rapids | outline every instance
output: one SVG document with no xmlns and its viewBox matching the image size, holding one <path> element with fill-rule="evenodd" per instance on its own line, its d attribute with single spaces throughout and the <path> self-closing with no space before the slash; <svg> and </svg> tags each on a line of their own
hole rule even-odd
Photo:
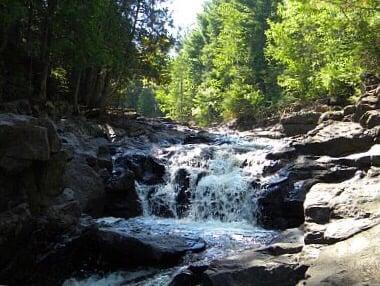
<svg viewBox="0 0 380 286">
<path fill-rule="evenodd" d="M 218 134 L 212 144 L 165 145 L 149 148 L 151 154 L 165 164 L 166 170 L 165 183 L 153 186 L 140 184 L 136 186 L 143 209 L 143 216 L 127 220 L 115 218 L 106 218 L 98 220 L 99 225 L 107 225 L 119 230 L 128 231 L 136 230 L 148 234 L 180 235 L 186 237 L 195 237 L 203 239 L 206 243 L 206 250 L 200 253 L 186 255 L 181 264 L 176 267 L 168 269 L 138 269 L 127 272 L 108 273 L 102 276 L 96 275 L 88 276 L 83 279 L 68 279 L 63 286 L 79 286 L 96 285 L 100 286 L 115 285 L 168 285 L 173 274 L 182 267 L 189 264 L 198 265 L 206 264 L 215 259 L 224 257 L 249 248 L 257 248 L 269 243 L 278 236 L 278 232 L 265 230 L 256 225 L 255 217 L 257 212 L 255 196 L 255 186 L 254 182 L 261 178 L 265 167 L 271 162 L 265 159 L 266 154 L 282 146 L 283 141 L 264 138 L 254 138 L 244 137 L 239 134 Z M 177 196 L 181 190 L 184 179 L 187 183 L 188 205 L 179 212 L 179 204 Z M 158 210 L 165 210 L 165 214 L 169 213 L 170 218 L 162 218 Z M 178 179 L 178 172 L 182 172 L 182 179 Z"/>
</svg>

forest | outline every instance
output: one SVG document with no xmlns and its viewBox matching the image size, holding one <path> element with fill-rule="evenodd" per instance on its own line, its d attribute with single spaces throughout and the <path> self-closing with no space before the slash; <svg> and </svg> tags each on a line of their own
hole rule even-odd
<svg viewBox="0 0 380 286">
<path fill-rule="evenodd" d="M 38 112 L 51 106 L 59 106 L 63 101 L 71 104 L 75 113 L 87 108 L 111 106 L 133 108 L 145 115 L 153 116 L 164 115 L 183 122 L 191 121 L 199 125 L 207 125 L 224 122 L 236 118 L 254 121 L 280 112 L 300 103 L 306 105 L 311 102 L 321 102 L 342 105 L 359 95 L 361 88 L 361 78 L 366 74 L 379 74 L 380 36 L 379 2 L 375 0 L 310 0 L 306 1 L 286 0 L 214 0 L 206 2 L 203 12 L 199 14 L 196 25 L 180 37 L 176 37 L 171 27 L 171 16 L 165 4 L 166 0 L 129 0 L 117 1 L 97 0 L 86 3 L 74 0 L 25 1 L 3 0 L 0 7 L 0 99 L 5 102 L 23 98 L 29 100 Z"/>
</svg>

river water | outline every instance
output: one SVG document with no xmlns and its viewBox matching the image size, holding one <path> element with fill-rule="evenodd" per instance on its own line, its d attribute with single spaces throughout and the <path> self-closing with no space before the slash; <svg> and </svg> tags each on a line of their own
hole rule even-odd
<svg viewBox="0 0 380 286">
<path fill-rule="evenodd" d="M 81 286 L 152 285 L 163 286 L 168 285 L 173 274 L 182 267 L 191 264 L 206 264 L 215 259 L 222 258 L 246 249 L 257 248 L 270 243 L 278 236 L 278 232 L 265 230 L 256 225 L 256 214 L 255 181 L 262 180 L 263 169 L 271 162 L 265 159 L 266 154 L 282 146 L 284 141 L 264 138 L 252 138 L 244 137 L 239 134 L 219 134 L 213 144 L 198 144 L 163 146 L 156 146 L 150 150 L 151 154 L 165 163 L 166 168 L 165 183 L 153 186 L 137 184 L 137 189 L 143 208 L 143 216 L 128 220 L 116 218 L 104 218 L 97 222 L 101 224 L 122 230 L 139 229 L 147 233 L 202 238 L 207 244 L 206 250 L 200 253 L 187 255 L 177 267 L 166 269 L 141 268 L 133 271 L 112 273 L 102 276 L 93 275 L 84 279 L 70 279 L 65 282 L 63 286 Z M 189 206 L 181 209 L 177 198 L 183 184 L 177 181 L 180 172 L 190 195 L 188 199 Z M 171 218 L 158 217 L 162 213 Z"/>
</svg>

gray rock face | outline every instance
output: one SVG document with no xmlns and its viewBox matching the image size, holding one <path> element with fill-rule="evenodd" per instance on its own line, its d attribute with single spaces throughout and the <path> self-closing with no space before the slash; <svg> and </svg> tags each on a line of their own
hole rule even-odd
<svg viewBox="0 0 380 286">
<path fill-rule="evenodd" d="M 380 250 L 379 246 L 380 240 L 380 225 L 354 236 L 346 240 L 327 247 L 323 248 L 318 258 L 308 270 L 306 275 L 311 277 L 298 285 L 308 285 L 312 286 L 317 285 L 325 286 L 338 285 L 380 285 L 380 279 L 379 264 Z"/>
<path fill-rule="evenodd" d="M 368 176 L 363 178 L 358 177 L 338 184 L 318 184 L 312 187 L 307 196 L 304 204 L 306 221 L 305 228 L 306 232 L 305 237 L 305 243 L 310 244 L 310 243 L 329 244 L 344 240 L 379 223 L 379 218 L 380 212 L 379 208 L 380 188 L 380 177 L 376 176 L 372 177 Z"/>
<path fill-rule="evenodd" d="M 316 127 L 318 123 L 321 113 L 315 112 L 300 112 L 298 113 L 290 114 L 285 117 L 281 118 L 280 122 L 283 128 L 283 131 L 286 136 L 293 136 L 298 135 L 305 134 Z"/>
<path fill-rule="evenodd" d="M 358 123 L 346 122 L 335 122 L 331 123 L 327 122 L 324 124 L 320 124 L 317 128 L 310 132 L 306 138 L 302 139 L 297 143 L 293 145 L 300 154 L 307 154 L 320 156 L 324 155 L 336 157 L 343 156 L 348 154 L 362 151 L 366 151 L 372 146 L 374 139 L 372 135 L 364 130 Z"/>
</svg>

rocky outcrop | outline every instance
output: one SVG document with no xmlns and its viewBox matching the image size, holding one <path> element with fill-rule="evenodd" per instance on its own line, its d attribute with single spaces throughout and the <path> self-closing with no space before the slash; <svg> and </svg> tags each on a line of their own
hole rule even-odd
<svg viewBox="0 0 380 286">
<path fill-rule="evenodd" d="M 258 209 L 257 220 L 260 224 L 266 228 L 285 229 L 300 226 L 304 221 L 304 205 L 305 197 L 312 186 L 320 182 L 340 182 L 348 179 L 354 176 L 357 169 L 354 167 L 340 166 L 336 164 L 327 162 L 319 162 L 303 156 L 301 156 L 285 164 L 285 166 L 279 169 L 275 168 L 267 172 L 275 174 L 273 177 L 269 176 L 264 179 L 270 182 L 261 184 L 257 193 L 257 205 Z M 285 154 L 285 159 L 289 156 Z"/>
<path fill-rule="evenodd" d="M 280 122 L 282 126 L 284 134 L 287 136 L 293 136 L 302 134 L 306 134 L 308 131 L 312 130 L 317 126 L 321 113 L 315 112 L 299 112 L 293 114 L 287 115 L 281 118 Z"/>
<path fill-rule="evenodd" d="M 305 243 L 310 244 L 310 243 L 329 244 L 344 240 L 380 222 L 380 212 L 378 208 L 380 193 L 380 176 L 372 174 L 374 169 L 373 168 L 365 178 L 356 177 L 351 180 L 336 184 L 318 184 L 311 188 L 306 197 L 305 204 L 305 217 L 306 221 L 305 228 Z"/>
<path fill-rule="evenodd" d="M 145 184 L 152 185 L 158 184 L 163 182 L 163 178 L 166 171 L 164 166 L 155 158 L 151 156 L 142 154 L 136 154 L 128 155 L 128 154 L 121 157 L 117 158 L 115 163 L 116 167 L 120 167 L 129 170 L 133 172 L 137 181 Z"/>
<path fill-rule="evenodd" d="M 359 123 L 347 122 L 327 122 L 320 125 L 306 136 L 294 144 L 294 146 L 298 153 L 312 155 L 321 156 L 325 155 L 335 157 L 343 156 L 349 154 L 362 151 L 366 151 L 373 145 L 374 141 L 373 135 L 362 128 Z"/>
<path fill-rule="evenodd" d="M 306 274 L 309 278 L 299 284 L 311 286 L 318 285 L 324 286 L 331 285 L 380 285 L 380 279 L 379 264 L 380 250 L 378 246 L 380 242 L 380 224 L 371 229 L 354 236 L 346 240 L 324 248 L 321 251 L 318 258 L 309 269 Z"/>
</svg>

